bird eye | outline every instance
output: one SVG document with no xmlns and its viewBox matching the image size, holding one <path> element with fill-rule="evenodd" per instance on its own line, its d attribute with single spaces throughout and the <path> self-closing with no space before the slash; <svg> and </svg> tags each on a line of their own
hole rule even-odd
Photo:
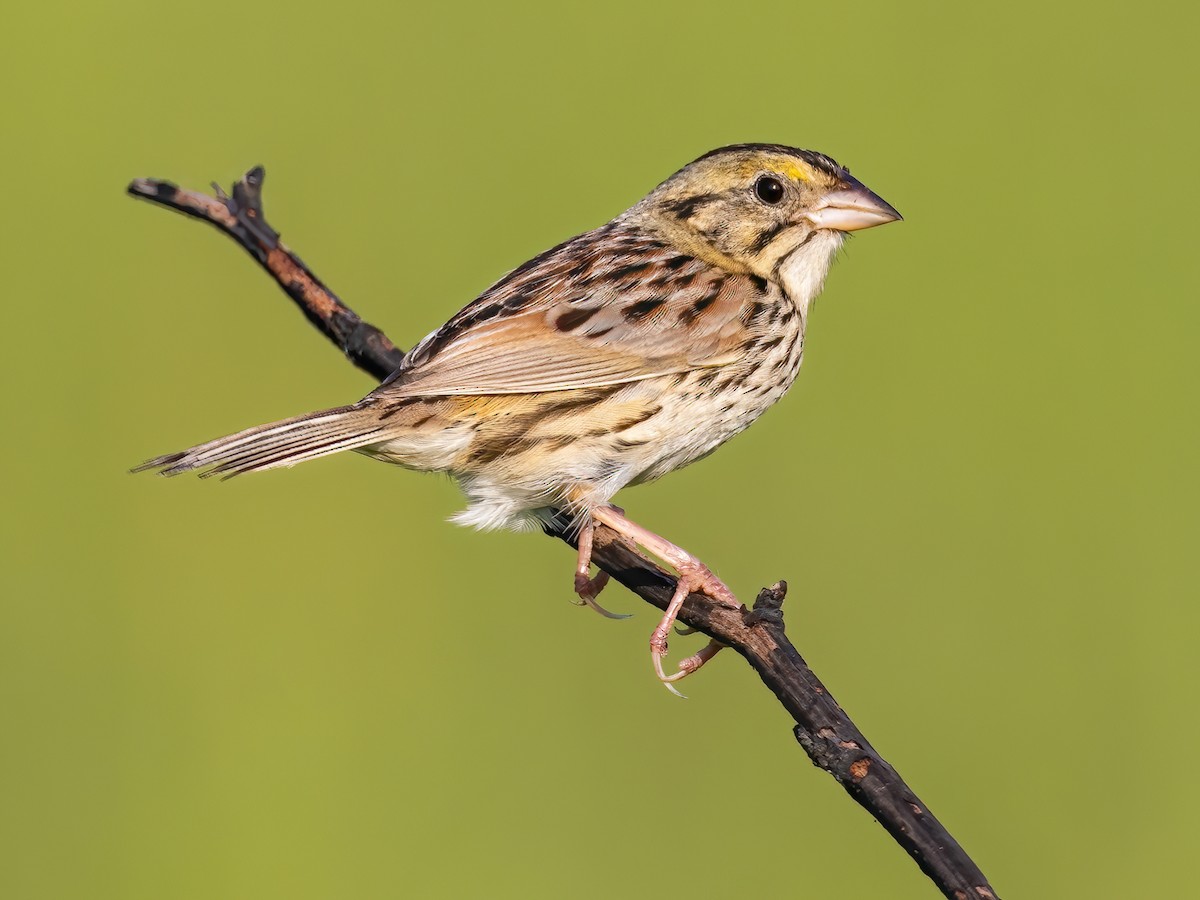
<svg viewBox="0 0 1200 900">
<path fill-rule="evenodd" d="M 784 187 L 778 178 L 768 175 L 763 175 L 756 182 L 754 188 L 757 197 L 765 203 L 772 205 L 778 204 L 784 198 Z"/>
</svg>

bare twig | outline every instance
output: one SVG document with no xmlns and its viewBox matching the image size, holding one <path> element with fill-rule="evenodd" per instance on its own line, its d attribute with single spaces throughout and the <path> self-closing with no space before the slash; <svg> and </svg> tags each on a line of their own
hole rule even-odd
<svg viewBox="0 0 1200 900">
<path fill-rule="evenodd" d="M 261 208 L 261 192 L 265 174 L 263 167 L 255 166 L 234 185 L 232 198 L 214 184 L 217 197 L 181 189 L 169 182 L 151 179 L 136 179 L 126 188 L 130 195 L 152 201 L 208 223 L 229 235 L 267 271 L 313 324 L 340 348 L 353 363 L 380 381 L 398 367 L 404 355 L 379 329 L 365 322 L 316 277 L 300 259 L 279 241 L 279 235 L 267 225 Z"/>
<path fill-rule="evenodd" d="M 794 735 L 815 765 L 830 773 L 860 805 L 874 816 L 947 897 L 963 900 L 993 900 L 996 896 L 981 871 L 887 762 L 878 754 L 821 683 L 785 635 L 782 608 L 787 585 L 783 581 L 761 591 L 752 610 L 733 610 L 696 593 L 688 597 L 678 619 L 735 650 L 748 661 L 795 721 Z M 138 179 L 129 184 L 128 193 L 205 221 L 230 236 L 265 268 L 312 323 L 362 369 L 381 381 L 399 365 L 405 355 L 378 329 L 365 322 L 324 285 L 283 243 L 263 217 L 261 194 L 264 170 L 256 166 L 234 185 L 232 198 L 216 187 L 217 197 L 186 190 L 164 180 Z M 601 526 L 596 528 L 592 558 L 596 565 L 653 606 L 665 610 L 674 590 L 675 578 Z M 572 538 L 562 531 L 551 534 L 571 544 Z"/>
</svg>

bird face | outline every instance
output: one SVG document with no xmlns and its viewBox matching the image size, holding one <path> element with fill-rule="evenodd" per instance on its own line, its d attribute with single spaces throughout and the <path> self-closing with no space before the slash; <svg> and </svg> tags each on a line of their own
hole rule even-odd
<svg viewBox="0 0 1200 900">
<path fill-rule="evenodd" d="M 776 145 L 737 145 L 716 150 L 696 160 L 665 181 L 631 211 L 632 215 L 653 225 L 684 251 L 733 272 L 750 273 L 779 282 L 787 257 L 823 232 L 822 251 L 831 254 L 841 242 L 841 234 L 901 219 L 900 214 L 835 161 L 819 153 Z"/>
</svg>

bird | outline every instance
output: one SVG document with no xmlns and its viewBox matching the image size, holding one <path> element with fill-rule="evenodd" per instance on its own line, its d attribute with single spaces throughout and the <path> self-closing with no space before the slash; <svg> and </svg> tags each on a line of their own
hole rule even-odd
<svg viewBox="0 0 1200 900">
<path fill-rule="evenodd" d="M 451 521 L 485 530 L 566 523 L 578 545 L 574 585 L 579 602 L 617 619 L 596 601 L 608 574 L 590 575 L 594 529 L 600 524 L 671 565 L 678 576 L 673 596 L 649 643 L 655 675 L 670 689 L 721 649 L 715 642 L 668 673 L 663 666 L 671 628 L 687 595 L 697 591 L 728 607 L 741 608 L 735 596 L 698 558 L 632 520 L 611 501 L 622 487 L 653 481 L 702 458 L 753 423 L 791 387 L 801 366 L 808 313 L 847 234 L 902 219 L 900 213 L 826 154 L 778 144 L 750 143 L 720 147 L 693 160 L 607 223 L 546 250 L 504 276 L 418 344 L 388 378 L 358 402 L 265 424 L 149 460 L 136 468 L 171 476 L 194 470 L 225 477 L 283 467 L 350 450 L 409 469 L 448 473 L 470 501 Z"/>
</svg>

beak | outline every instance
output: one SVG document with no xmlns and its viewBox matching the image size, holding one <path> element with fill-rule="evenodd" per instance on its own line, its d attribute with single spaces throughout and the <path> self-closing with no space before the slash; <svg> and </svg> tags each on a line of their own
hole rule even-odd
<svg viewBox="0 0 1200 900">
<path fill-rule="evenodd" d="M 816 229 L 826 229 L 849 232 L 872 227 L 903 219 L 898 211 L 856 179 L 847 176 L 839 187 L 825 196 L 806 217 Z"/>
</svg>

